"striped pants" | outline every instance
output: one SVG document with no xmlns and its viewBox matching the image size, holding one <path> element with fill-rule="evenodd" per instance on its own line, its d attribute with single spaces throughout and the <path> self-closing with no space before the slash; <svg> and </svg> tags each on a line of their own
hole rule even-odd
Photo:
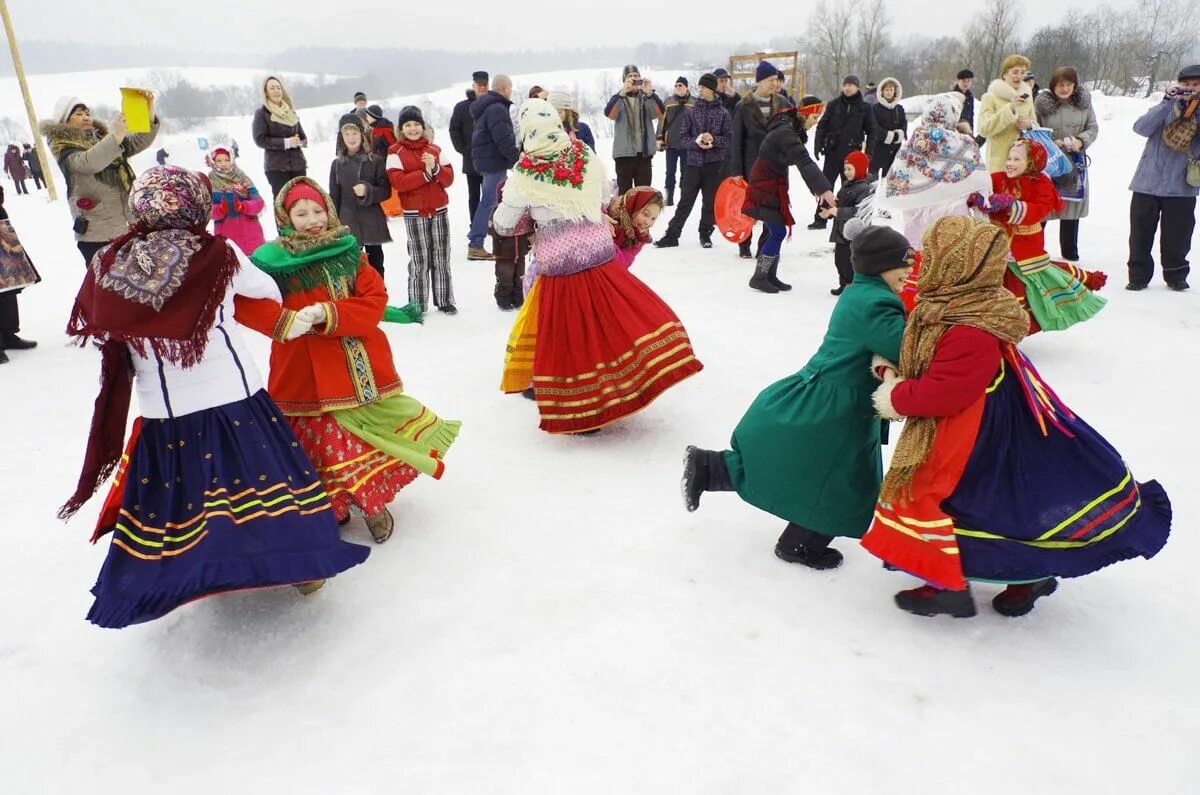
<svg viewBox="0 0 1200 795">
<path fill-rule="evenodd" d="M 404 213 L 409 262 L 408 297 L 410 303 L 418 303 L 423 311 L 428 310 L 429 298 L 429 274 L 432 272 L 433 304 L 439 308 L 454 306 L 454 300 L 449 260 L 450 246 L 448 216 L 447 208 L 443 208 L 431 217 L 421 217 L 415 214 Z"/>
</svg>

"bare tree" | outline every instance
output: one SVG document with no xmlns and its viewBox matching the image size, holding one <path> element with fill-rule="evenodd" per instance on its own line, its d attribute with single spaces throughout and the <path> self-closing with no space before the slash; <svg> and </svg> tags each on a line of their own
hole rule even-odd
<svg viewBox="0 0 1200 795">
<path fill-rule="evenodd" d="M 822 87 L 828 92 L 835 94 L 852 58 L 852 22 L 853 8 L 848 0 L 837 0 L 831 4 L 826 12 L 817 16 L 812 34 L 812 44 L 810 48 L 817 59 Z"/>
<path fill-rule="evenodd" d="M 876 73 L 880 61 L 885 55 L 890 43 L 887 30 L 891 20 L 886 4 L 886 0 L 866 0 L 857 6 L 858 11 L 857 26 L 857 53 L 859 68 L 867 80 L 878 80 Z"/>
<path fill-rule="evenodd" d="M 1140 20 L 1144 35 L 1140 42 L 1141 48 L 1140 55 L 1148 70 L 1146 97 L 1155 90 L 1160 74 L 1169 74 L 1179 67 L 1184 56 L 1191 51 L 1196 41 L 1196 31 L 1192 17 L 1192 4 L 1181 0 L 1140 0 L 1136 13 Z"/>
<path fill-rule="evenodd" d="M 1017 24 L 1023 7 L 998 0 L 990 5 L 982 15 L 971 22 L 965 33 L 965 43 L 969 60 L 977 70 L 991 77 L 997 77 L 1004 58 L 1018 47 Z"/>
</svg>

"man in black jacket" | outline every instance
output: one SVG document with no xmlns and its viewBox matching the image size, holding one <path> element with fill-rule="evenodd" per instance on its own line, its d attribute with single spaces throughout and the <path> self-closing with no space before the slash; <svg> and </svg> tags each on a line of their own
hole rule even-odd
<svg viewBox="0 0 1200 795">
<path fill-rule="evenodd" d="M 718 82 L 717 96 L 719 100 L 725 108 L 730 113 L 731 118 L 742 98 L 737 92 L 733 85 L 732 78 L 727 70 L 723 68 L 717 68 L 711 73 L 717 78 Z"/>
<path fill-rule="evenodd" d="M 970 69 L 964 69 L 957 73 L 956 83 L 951 90 L 960 93 L 963 97 L 963 107 L 959 122 L 965 122 L 969 127 L 965 134 L 973 134 L 974 126 L 975 97 L 972 92 L 972 87 L 974 75 Z"/>
<path fill-rule="evenodd" d="M 861 94 L 859 77 L 852 74 L 844 78 L 842 94 L 828 104 L 816 128 L 814 142 L 814 154 L 825 157 L 823 172 L 831 186 L 841 177 L 846 155 L 855 150 L 862 150 L 867 141 L 877 136 L 876 121 L 873 113 Z M 817 213 L 807 229 L 814 230 L 825 229 L 828 222 Z"/>
<path fill-rule="evenodd" d="M 468 192 L 469 218 L 473 219 L 480 201 L 483 178 L 475 169 L 471 154 L 472 139 L 474 130 L 474 120 L 471 114 L 471 108 L 477 98 L 486 94 L 488 90 L 489 74 L 485 71 L 475 71 L 473 75 L 473 85 L 466 93 L 466 98 L 455 105 L 449 125 L 449 133 L 453 147 L 462 157 L 462 172 L 466 177 Z"/>
<path fill-rule="evenodd" d="M 491 214 L 498 201 L 498 190 L 507 177 L 507 171 L 517 163 L 520 153 L 510 113 L 513 88 L 511 78 L 502 74 L 494 77 L 492 89 L 475 101 L 470 110 L 475 123 L 472 139 L 471 153 L 473 165 L 483 178 L 480 203 L 474 215 L 469 234 L 468 261 L 493 260 L 492 255 L 483 248 L 483 241 L 488 232 Z"/>
<path fill-rule="evenodd" d="M 664 114 L 659 120 L 657 138 L 659 150 L 666 152 L 665 206 L 673 207 L 677 173 L 686 169 L 687 151 L 686 142 L 682 142 L 679 137 L 679 130 L 685 114 L 695 103 L 686 77 L 680 75 L 675 84 L 674 93 L 665 104 Z"/>
<path fill-rule="evenodd" d="M 749 181 L 751 170 L 758 156 L 760 147 L 767 133 L 769 123 L 776 115 L 790 105 L 787 99 L 778 92 L 778 69 L 767 61 L 761 61 L 756 70 L 756 87 L 740 100 L 732 113 L 732 137 L 724 177 L 739 176 Z M 748 239 L 739 245 L 739 257 L 752 260 L 751 245 Z"/>
</svg>

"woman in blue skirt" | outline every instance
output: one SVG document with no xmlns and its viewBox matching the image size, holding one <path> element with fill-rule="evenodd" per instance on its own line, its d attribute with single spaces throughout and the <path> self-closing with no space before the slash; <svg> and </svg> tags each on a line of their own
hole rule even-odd
<svg viewBox="0 0 1200 795">
<path fill-rule="evenodd" d="M 135 225 L 94 257 L 77 297 L 67 331 L 82 343 L 90 338 L 99 343 L 102 355 L 101 389 L 95 404 L 84 465 L 76 491 L 59 514 L 64 520 L 76 512 L 115 469 L 117 474 L 92 539 L 112 533 L 112 545 L 93 591 L 95 599 L 87 618 L 97 625 L 116 628 L 159 618 L 182 604 L 211 594 L 289 584 L 311 593 L 329 577 L 364 561 L 369 549 L 342 541 L 320 478 L 269 395 L 244 344 L 234 315 L 235 301 L 281 301 L 277 287 L 228 242 L 205 231 L 211 213 L 211 188 L 204 176 L 167 165 L 147 171 L 135 181 L 129 201 Z M 136 384 L 141 412 L 122 456 L 122 445 L 132 390 Z M 309 331 L 299 320 L 286 330 L 289 340 Z"/>
</svg>

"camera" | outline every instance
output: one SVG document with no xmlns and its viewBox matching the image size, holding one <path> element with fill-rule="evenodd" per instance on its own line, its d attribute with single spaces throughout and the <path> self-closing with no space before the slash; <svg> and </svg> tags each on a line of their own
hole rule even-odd
<svg viewBox="0 0 1200 795">
<path fill-rule="evenodd" d="M 643 85 L 644 81 L 642 78 L 635 78 L 635 79 L 631 81 L 634 86 L 639 86 Z"/>
</svg>

